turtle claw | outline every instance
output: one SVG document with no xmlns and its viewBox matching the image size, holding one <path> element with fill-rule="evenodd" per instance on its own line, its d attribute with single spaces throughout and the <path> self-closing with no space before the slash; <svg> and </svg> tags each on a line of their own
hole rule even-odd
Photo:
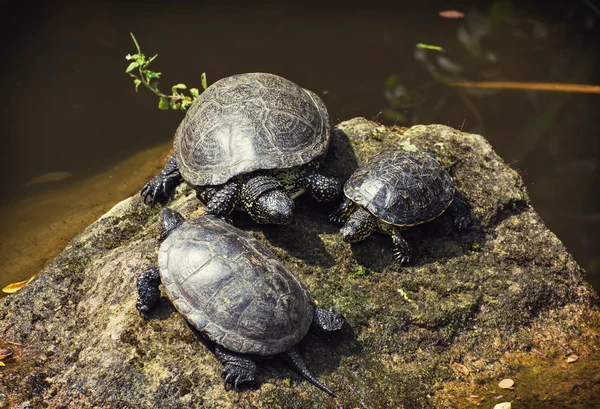
<svg viewBox="0 0 600 409">
<path fill-rule="evenodd" d="M 255 369 L 242 367 L 234 364 L 228 363 L 224 367 L 221 375 L 224 379 L 224 387 L 227 391 L 232 388 L 238 391 L 241 384 L 253 381 L 255 378 Z"/>
<path fill-rule="evenodd" d="M 466 216 L 461 216 L 454 218 L 454 225 L 457 231 L 461 231 L 465 230 L 470 226 L 471 222 L 470 218 L 467 214 Z"/>
<path fill-rule="evenodd" d="M 154 205 L 157 203 L 163 203 L 167 201 L 168 195 L 168 179 L 164 179 L 159 175 L 146 184 L 141 191 L 140 194 L 143 198 L 144 203 Z"/>
<path fill-rule="evenodd" d="M 334 225 L 341 225 L 343 224 L 341 219 L 338 215 L 334 214 L 330 214 L 328 218 L 330 223 Z"/>
<path fill-rule="evenodd" d="M 411 258 L 410 254 L 408 254 L 405 252 L 398 250 L 394 250 L 394 258 L 402 265 L 408 264 L 410 262 Z"/>
</svg>

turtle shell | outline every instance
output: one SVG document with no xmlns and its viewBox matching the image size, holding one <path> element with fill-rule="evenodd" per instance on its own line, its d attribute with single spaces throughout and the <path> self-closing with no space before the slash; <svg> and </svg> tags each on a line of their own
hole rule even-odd
<svg viewBox="0 0 600 409">
<path fill-rule="evenodd" d="M 455 188 L 450 175 L 433 156 L 427 153 L 399 151 L 385 151 L 373 157 L 354 172 L 344 185 L 344 192 L 348 199 L 364 207 L 383 222 L 399 226 L 411 226 L 429 221 L 441 215 L 448 207 L 454 199 Z"/>
<path fill-rule="evenodd" d="M 287 270 L 267 247 L 246 233 L 213 216 L 205 216 L 184 223 L 172 231 L 160 246 L 158 260 L 161 279 L 168 297 L 183 316 L 206 337 L 232 351 L 260 355 L 274 355 L 289 350 L 305 336 L 311 324 L 314 312 L 314 306 L 307 291 L 295 276 Z"/>
<path fill-rule="evenodd" d="M 293 82 L 272 74 L 262 73 L 246 73 L 223 78 L 211 85 L 199 96 L 188 110 L 184 119 L 176 131 L 174 149 L 179 169 L 185 181 L 196 186 L 219 185 L 235 176 L 254 171 L 299 166 L 325 155 L 329 145 L 330 131 L 329 117 L 325 105 L 317 95 L 300 87 Z"/>
</svg>

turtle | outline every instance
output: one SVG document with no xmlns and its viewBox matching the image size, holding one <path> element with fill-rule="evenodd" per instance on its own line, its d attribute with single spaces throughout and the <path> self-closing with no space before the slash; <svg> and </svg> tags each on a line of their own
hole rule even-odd
<svg viewBox="0 0 600 409">
<path fill-rule="evenodd" d="M 295 198 L 306 191 L 319 202 L 332 201 L 341 196 L 342 184 L 335 178 L 320 174 L 318 168 L 328 149 L 330 138 L 330 120 L 325 104 L 316 94 L 284 78 L 268 73 L 246 73 L 223 78 L 208 87 L 191 105 L 175 134 L 174 153 L 168 160 L 163 170 L 140 190 L 145 201 L 153 204 L 167 202 L 171 191 L 183 180 L 196 189 L 198 199 L 207 205 L 206 214 L 226 218 L 236 208 L 247 211 L 252 219 L 259 223 L 288 224 L 292 221 Z"/>
<path fill-rule="evenodd" d="M 307 380 L 330 395 L 335 396 L 331 389 L 322 383 L 306 368 L 296 346 L 310 330 L 322 333 L 338 332 L 347 322 L 341 313 L 317 307 L 304 286 L 276 257 L 266 246 L 250 235 L 219 218 L 209 215 L 186 221 L 180 213 L 165 207 L 162 211 L 159 224 L 161 243 L 158 256 L 158 268 L 150 267 L 137 277 L 137 310 L 147 315 L 160 300 L 159 286 L 161 282 L 168 298 L 183 317 L 205 337 L 215 344 L 214 353 L 224 365 L 222 373 L 226 389 L 232 386 L 237 390 L 241 384 L 253 381 L 257 374 L 256 358 L 280 356 Z"/>
<path fill-rule="evenodd" d="M 455 186 L 447 168 L 442 167 L 432 151 L 414 152 L 397 150 L 382 152 L 374 156 L 356 170 L 344 184 L 345 199 L 329 217 L 334 224 L 342 225 L 340 231 L 344 241 L 352 243 L 362 241 L 376 231 L 391 235 L 394 247 L 394 256 L 402 264 L 409 263 L 413 253 L 401 233 L 402 229 L 431 221 L 440 216 L 447 210 L 452 214 L 454 225 L 458 231 L 466 229 L 470 224 L 470 208 L 463 195 Z"/>
</svg>

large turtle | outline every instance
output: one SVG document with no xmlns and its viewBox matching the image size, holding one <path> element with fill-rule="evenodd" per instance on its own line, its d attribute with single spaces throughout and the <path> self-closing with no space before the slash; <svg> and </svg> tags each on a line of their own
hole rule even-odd
<svg viewBox="0 0 600 409">
<path fill-rule="evenodd" d="M 291 222 L 294 206 L 293 198 L 305 190 L 318 201 L 331 201 L 341 195 L 341 184 L 337 179 L 318 174 L 318 166 L 328 149 L 330 138 L 329 114 L 322 100 L 314 93 L 276 75 L 264 73 L 246 73 L 223 78 L 206 89 L 191 106 L 176 132 L 174 143 L 174 153 L 161 173 L 143 187 L 141 195 L 152 203 L 166 202 L 172 189 L 179 184 L 182 178 L 196 189 L 199 199 L 207 205 L 206 213 L 224 218 L 238 206 L 249 213 L 254 220 L 260 223 L 286 224 Z"/>
<path fill-rule="evenodd" d="M 343 225 L 340 231 L 345 242 L 357 242 L 365 239 L 377 230 L 391 235 L 394 246 L 394 256 L 402 263 L 409 263 L 411 256 L 410 247 L 401 234 L 401 229 L 430 221 L 438 217 L 447 210 L 452 213 L 455 226 L 459 231 L 468 227 L 470 223 L 469 207 L 463 196 L 455 187 L 448 171 L 439 163 L 431 152 L 386 151 L 374 156 L 356 170 L 346 182 L 344 186 L 345 200 L 330 217 L 332 222 Z"/>
<path fill-rule="evenodd" d="M 237 389 L 240 384 L 254 380 L 257 372 L 254 357 L 280 355 L 310 382 L 333 396 L 333 392 L 312 375 L 303 363 L 296 346 L 311 328 L 320 332 L 332 332 L 341 329 L 346 321 L 341 314 L 315 306 L 308 292 L 297 278 L 287 270 L 269 249 L 253 237 L 218 218 L 208 215 L 186 222 L 178 212 L 164 207 L 161 216 L 161 237 L 166 237 L 159 249 L 158 261 L 159 269 L 153 268 L 143 272 L 137 279 L 138 296 L 137 309 L 147 314 L 160 299 L 159 285 L 161 281 L 169 299 L 186 320 L 207 338 L 216 343 L 215 354 L 224 364 L 223 375 L 226 387 L 233 386 Z"/>
</svg>

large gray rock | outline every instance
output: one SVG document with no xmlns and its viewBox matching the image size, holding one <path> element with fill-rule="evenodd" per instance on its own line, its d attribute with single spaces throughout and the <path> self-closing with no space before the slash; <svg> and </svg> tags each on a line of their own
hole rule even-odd
<svg viewBox="0 0 600 409">
<path fill-rule="evenodd" d="M 135 278 L 143 269 L 156 262 L 158 211 L 145 206 L 138 196 L 125 200 L 79 235 L 49 267 L 21 291 L 0 301 L 0 348 L 9 348 L 14 353 L 0 370 L 0 407 L 23 408 L 241 408 L 396 408 L 493 406 L 498 402 L 516 400 L 520 407 L 533 407 L 541 399 L 558 407 L 588 407 L 600 394 L 600 361 L 598 354 L 600 319 L 597 296 L 583 278 L 583 271 L 533 210 L 519 174 L 502 162 L 483 137 L 437 125 L 390 129 L 358 117 L 337 126 L 324 172 L 345 178 L 369 157 L 385 149 L 433 149 L 445 166 L 461 158 L 453 173 L 471 205 L 474 224 L 467 232 L 457 234 L 446 216 L 405 233 L 415 250 L 415 263 L 404 268 L 393 262 L 390 238 L 382 235 L 351 246 L 341 241 L 338 230 L 327 223 L 328 209 L 305 197 L 299 198 L 292 226 L 257 226 L 240 214 L 236 224 L 269 245 L 276 255 L 305 283 L 320 306 L 336 308 L 344 314 L 352 328 L 332 337 L 307 336 L 301 349 L 308 367 L 338 394 L 337 402 L 315 388 L 277 360 L 263 361 L 257 385 L 240 393 L 224 390 L 220 374 L 222 366 L 184 320 L 165 299 L 147 320 L 136 311 Z M 191 189 L 181 186 L 170 206 L 190 218 L 203 213 Z M 496 385 L 504 376 L 516 380 L 515 390 L 501 390 Z M 565 363 L 571 353 L 580 357 L 575 363 Z"/>
</svg>

